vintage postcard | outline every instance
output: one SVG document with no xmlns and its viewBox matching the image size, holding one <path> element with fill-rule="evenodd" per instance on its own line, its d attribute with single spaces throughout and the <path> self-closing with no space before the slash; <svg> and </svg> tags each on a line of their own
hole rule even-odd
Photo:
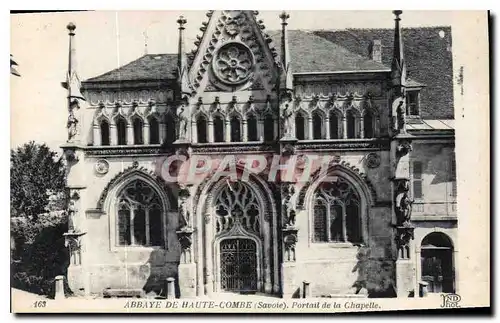
<svg viewBox="0 0 500 323">
<path fill-rule="evenodd" d="M 11 14 L 11 311 L 17 313 L 75 312 L 254 313 L 326 313 L 490 307 L 489 192 L 489 76 L 488 11 L 313 11 L 189 10 L 183 11 L 112 11 Z"/>
</svg>

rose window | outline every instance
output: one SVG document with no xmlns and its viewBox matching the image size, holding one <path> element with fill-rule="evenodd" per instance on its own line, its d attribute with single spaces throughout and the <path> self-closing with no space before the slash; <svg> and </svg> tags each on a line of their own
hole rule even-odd
<svg viewBox="0 0 500 323">
<path fill-rule="evenodd" d="M 214 62 L 214 72 L 220 80 L 230 84 L 237 84 L 245 82 L 251 75 L 253 64 L 253 56 L 249 49 L 242 44 L 234 43 L 223 45 L 219 50 Z"/>
</svg>

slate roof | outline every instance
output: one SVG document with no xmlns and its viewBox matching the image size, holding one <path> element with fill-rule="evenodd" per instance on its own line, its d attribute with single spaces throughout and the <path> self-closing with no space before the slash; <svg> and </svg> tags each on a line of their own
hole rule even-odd
<svg viewBox="0 0 500 323">
<path fill-rule="evenodd" d="M 404 51 L 409 79 L 426 85 L 421 91 L 420 111 L 423 118 L 453 119 L 454 115 L 453 104 L 453 74 L 452 41 L 451 27 L 441 26 L 434 27 L 403 28 L 402 33 L 404 45 Z M 391 66 L 393 48 L 394 30 L 390 29 L 347 29 L 334 31 L 314 31 L 315 35 L 322 37 L 362 56 L 369 57 L 369 48 L 371 41 L 377 39 L 382 41 L 382 61 L 386 66 Z"/>
<path fill-rule="evenodd" d="M 322 72 L 349 71 L 364 71 L 385 70 L 389 71 L 390 67 L 362 56 L 347 49 L 323 37 L 317 36 L 312 31 L 294 30 L 289 30 L 288 39 L 293 73 Z M 269 34 L 279 55 L 281 55 L 281 31 L 271 31 Z"/>
<path fill-rule="evenodd" d="M 293 73 L 357 71 L 390 70 L 392 58 L 394 29 L 382 29 L 313 30 L 315 31 L 295 30 L 289 30 L 289 42 Z M 451 27 L 437 27 L 402 28 L 405 56 L 408 72 L 408 86 L 424 86 L 421 91 L 420 102 L 420 109 L 422 118 L 449 119 L 454 118 L 453 103 L 453 85 L 452 44 Z M 175 72 L 177 61 L 177 54 L 149 54 L 118 68 L 87 80 L 84 82 L 101 82 L 151 80 L 170 80 L 176 78 Z M 382 46 L 382 63 L 374 61 L 369 58 L 369 50 L 371 42 L 376 39 L 381 40 Z M 273 44 L 280 53 L 280 31 L 270 31 L 269 34 L 273 40 Z"/>
<path fill-rule="evenodd" d="M 107 82 L 125 80 L 129 81 L 150 80 L 155 80 L 176 79 L 177 60 L 177 54 L 147 54 L 125 65 L 95 77 L 86 80 L 85 82 Z"/>
</svg>

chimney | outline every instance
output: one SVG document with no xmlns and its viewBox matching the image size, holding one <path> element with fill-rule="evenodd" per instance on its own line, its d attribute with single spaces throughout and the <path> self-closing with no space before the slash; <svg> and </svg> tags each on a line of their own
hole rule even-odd
<svg viewBox="0 0 500 323">
<path fill-rule="evenodd" d="M 374 39 L 370 44 L 369 48 L 370 58 L 374 61 L 381 63 L 382 63 L 382 45 L 381 40 L 377 39 Z"/>
</svg>

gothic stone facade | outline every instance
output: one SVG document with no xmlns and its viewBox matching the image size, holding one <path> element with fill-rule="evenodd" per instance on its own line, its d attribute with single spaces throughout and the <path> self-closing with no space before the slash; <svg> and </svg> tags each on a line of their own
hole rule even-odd
<svg viewBox="0 0 500 323">
<path fill-rule="evenodd" d="M 122 67 L 79 83 L 76 69 L 75 25 L 70 24 L 70 66 L 68 74 L 68 141 L 63 148 L 67 157 L 70 224 L 66 239 L 72 255 L 67 277 L 74 293 L 110 295 L 115 291 L 162 294 L 168 277 L 176 278 L 176 295 L 184 298 L 228 292 L 254 292 L 289 297 L 303 297 L 307 285 L 311 296 L 419 296 L 420 284 L 427 281 L 429 292 L 452 292 L 458 290 L 455 264 L 457 251 L 451 36 L 450 27 L 401 29 L 398 10 L 394 29 L 371 29 L 339 31 L 310 31 L 288 30 L 286 13 L 281 14 L 282 30 L 267 32 L 256 11 L 209 11 L 193 50 L 186 53 L 184 42 L 185 19 L 179 18 L 179 53 L 146 55 Z M 282 177 L 270 179 L 269 168 L 246 177 L 241 176 L 247 156 L 280 157 L 281 161 L 297 158 L 297 170 L 304 171 L 311 155 L 329 158 L 323 173 L 318 165 L 309 167 L 306 180 Z M 234 156 L 238 177 L 214 176 L 213 170 L 195 181 L 169 181 L 166 176 L 183 168 L 164 166 L 168 157 L 181 156 L 200 169 L 197 158 L 205 156 L 218 166 L 227 156 Z"/>
</svg>

